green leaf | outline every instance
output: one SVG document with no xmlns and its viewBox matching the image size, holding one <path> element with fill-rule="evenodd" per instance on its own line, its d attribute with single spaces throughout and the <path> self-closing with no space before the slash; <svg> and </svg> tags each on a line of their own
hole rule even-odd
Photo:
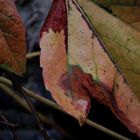
<svg viewBox="0 0 140 140">
<path fill-rule="evenodd" d="M 96 5 L 92 2 L 88 0 L 78 0 L 79 5 L 80 5 L 87 16 L 90 21 L 88 24 L 92 26 L 94 31 L 95 29 L 98 34 L 98 37 L 104 45 L 105 52 L 107 51 L 112 61 L 117 69 L 117 71 L 120 71 L 120 77 L 118 73 L 117 73 L 114 79 L 113 86 L 112 95 L 110 95 L 114 98 L 112 102 L 113 102 L 112 106 L 108 105 L 114 113 L 132 132 L 137 133 L 140 137 L 140 85 L 139 87 L 140 81 L 140 33 L 135 30 L 127 24 L 118 19 Z M 96 63 L 97 67 L 97 72 L 100 72 L 99 76 L 99 81 L 100 81 L 107 84 L 104 85 L 111 85 L 106 83 L 106 79 L 107 81 L 109 76 L 108 76 L 102 73 L 101 72 L 103 70 L 100 66 L 104 65 L 104 69 L 108 74 L 113 76 L 114 75 L 112 70 L 111 69 L 110 65 L 106 65 L 107 61 L 109 62 L 109 60 L 104 58 L 106 58 L 103 53 L 98 53 L 102 51 L 97 49 L 94 53 L 97 56 L 94 59 Z M 104 95 L 103 93 L 101 96 L 101 92 L 99 92 L 96 97 L 96 94 L 92 95 L 94 96 L 102 102 L 104 102 L 105 97 L 100 97 Z M 99 59 L 103 63 L 97 63 Z M 94 79 L 96 78 L 94 74 L 92 74 Z M 116 111 L 115 108 L 119 108 Z M 124 78 L 125 80 L 122 79 Z"/>
<path fill-rule="evenodd" d="M 136 31 L 132 28 L 123 22 L 116 18 L 111 15 L 104 10 L 98 7 L 93 3 L 89 1 L 85 0 L 78 0 L 79 3 L 82 7 L 85 12 L 88 16 L 91 22 L 95 29 L 98 33 L 103 41 L 107 49 L 111 55 L 115 62 L 119 67 L 121 71 L 124 75 L 129 86 L 131 87 L 135 94 L 139 99 L 140 101 L 140 85 L 139 87 L 140 74 L 140 33 Z"/>
</svg>

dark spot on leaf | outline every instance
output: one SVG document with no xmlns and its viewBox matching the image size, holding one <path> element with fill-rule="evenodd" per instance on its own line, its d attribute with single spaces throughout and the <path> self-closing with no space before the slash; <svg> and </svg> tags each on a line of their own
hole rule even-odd
<svg viewBox="0 0 140 140">
<path fill-rule="evenodd" d="M 119 91 L 119 85 L 120 84 L 116 83 L 116 86 Z"/>
</svg>

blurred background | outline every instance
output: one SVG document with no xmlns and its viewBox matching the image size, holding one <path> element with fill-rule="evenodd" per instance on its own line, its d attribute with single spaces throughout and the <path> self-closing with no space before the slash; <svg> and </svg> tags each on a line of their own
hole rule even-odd
<svg viewBox="0 0 140 140">
<path fill-rule="evenodd" d="M 49 123 L 45 127 L 51 140 L 108 140 L 112 140 L 116 139 L 112 137 L 95 129 L 92 127 L 85 125 L 82 127 L 80 127 L 77 121 L 73 118 L 61 112 L 44 105 L 39 102 L 32 100 L 33 103 L 38 110 L 45 114 L 46 118 Z M 39 45 L 39 38 L 40 30 L 45 19 L 48 13 L 51 6 L 51 0 L 16 0 L 15 3 L 24 23 L 26 30 L 28 52 L 38 51 L 40 50 Z M 4 113 L 7 118 L 11 123 L 18 124 L 17 130 L 18 136 L 19 134 L 21 140 L 43 140 L 42 136 L 41 136 L 37 126 L 36 120 L 35 120 L 33 115 L 29 113 L 18 105 L 14 100 L 0 91 L 1 92 L 0 97 L 0 108 Z M 96 100 L 92 99 L 92 107 L 88 118 L 116 132 L 129 138 L 136 140 L 139 138 L 130 132 L 120 121 L 116 119 L 116 118 L 108 108 L 100 104 Z M 41 73 L 41 69 L 39 66 L 39 57 L 38 57 L 28 60 L 27 65 L 27 72 L 24 78 L 21 81 L 25 88 L 31 89 L 35 93 L 45 97 L 52 100 L 50 93 L 45 90 L 43 82 Z M 8 128 L 4 126 L 0 126 L 0 140 L 14 140 L 11 132 Z"/>
</svg>

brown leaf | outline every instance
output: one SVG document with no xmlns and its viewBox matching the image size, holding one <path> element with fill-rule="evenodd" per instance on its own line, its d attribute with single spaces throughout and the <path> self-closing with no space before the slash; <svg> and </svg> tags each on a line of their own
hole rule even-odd
<svg viewBox="0 0 140 140">
<path fill-rule="evenodd" d="M 20 17 L 13 2 L 10 0 L 0 0 L 0 51 L 0 67 L 12 72 L 16 73 L 16 74 L 20 75 L 24 73 L 26 68 L 26 56 L 25 31 Z"/>
<path fill-rule="evenodd" d="M 140 6 L 111 6 L 110 9 L 111 9 L 113 14 L 118 17 L 125 22 L 129 24 L 137 30 L 140 31 Z"/>
<path fill-rule="evenodd" d="M 102 6 L 103 7 L 108 8 L 113 5 L 127 6 L 130 5 L 128 6 L 133 6 L 140 5 L 140 0 L 90 0 L 93 1 L 98 4 Z"/>
</svg>

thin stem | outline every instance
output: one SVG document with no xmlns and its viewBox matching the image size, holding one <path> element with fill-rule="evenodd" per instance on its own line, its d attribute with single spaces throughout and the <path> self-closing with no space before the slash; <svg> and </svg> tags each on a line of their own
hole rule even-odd
<svg viewBox="0 0 140 140">
<path fill-rule="evenodd" d="M 32 59 L 30 58 L 38 57 L 40 55 L 40 51 L 35 52 L 29 53 L 26 55 L 27 59 Z"/>
<path fill-rule="evenodd" d="M 0 90 L 1 90 L 6 94 L 11 97 L 11 98 L 17 102 L 17 104 L 18 104 L 29 112 L 31 113 L 31 110 L 29 106 L 22 97 L 18 96 L 13 90 L 12 88 L 11 90 L 12 84 L 13 83 L 9 80 L 3 77 L 0 77 L 0 79 L 4 79 L 2 81 L 4 82 L 0 82 Z M 75 139 L 62 128 L 57 124 L 54 122 L 54 119 L 53 121 L 48 118 L 44 115 L 38 111 L 38 114 L 40 118 L 43 123 L 50 126 L 59 131 L 65 136 L 73 140 Z M 6 84 L 7 82 L 7 86 Z"/>
<path fill-rule="evenodd" d="M 6 126 L 15 128 L 16 126 L 17 128 L 17 125 L 9 123 L 2 121 L 0 121 L 0 124 Z"/>
<path fill-rule="evenodd" d="M 26 95 L 25 91 L 21 88 L 20 89 L 19 88 L 20 92 L 23 96 L 31 109 L 31 110 L 37 121 L 37 123 L 39 127 L 39 129 L 41 133 L 45 140 L 49 140 L 49 137 L 45 129 L 46 128 L 44 128 L 39 116 L 37 111 L 33 105 L 31 99 Z"/>
<path fill-rule="evenodd" d="M 41 134 L 44 139 L 45 140 L 49 140 L 50 139 L 41 121 L 37 111 L 33 105 L 31 100 L 26 93 L 19 82 L 18 81 L 14 75 L 9 74 L 10 79 L 12 80 L 12 85 L 14 89 L 15 87 L 15 91 L 16 89 L 24 98 L 28 104 L 30 108 L 32 113 L 34 116 L 36 120 Z"/>
<path fill-rule="evenodd" d="M 99 130 L 107 134 L 108 134 L 113 137 L 119 140 L 130 140 L 130 139 L 119 134 L 113 131 L 98 124 L 88 119 L 86 119 L 86 124 L 97 129 L 98 130 Z"/>
<path fill-rule="evenodd" d="M 88 119 L 87 118 L 85 123 L 90 126 L 95 128 L 111 136 L 121 140 L 131 140 L 113 131 L 98 124 Z M 67 114 L 64 110 L 55 103 L 39 95 L 38 95 L 27 89 L 25 89 L 27 95 L 45 104 L 46 105 L 51 107 L 62 112 Z"/>
<path fill-rule="evenodd" d="M 57 105 L 55 105 L 57 104 L 43 97 L 36 94 L 30 90 L 27 89 L 23 87 L 23 88 L 26 92 L 27 95 L 45 104 L 53 108 L 62 112 L 63 112 L 65 111 L 61 109 L 63 108 L 61 108 Z M 12 87 L 12 82 L 6 78 L 5 78 L 1 76 L 0 77 L 0 83 L 2 83 L 10 87 Z"/>
<path fill-rule="evenodd" d="M 25 90 L 27 95 L 37 100 L 46 105 L 55 109 L 64 113 L 66 113 L 60 106 L 53 102 L 49 100 L 48 99 L 36 94 L 33 92 L 25 88 L 23 89 Z"/>
<path fill-rule="evenodd" d="M 88 119 L 87 118 L 85 123 L 90 126 L 95 128 L 111 136 L 121 140 L 131 140 L 113 131 L 98 124 Z M 51 107 L 62 112 L 67 114 L 64 110 L 55 103 L 43 97 L 36 94 L 29 90 L 24 88 L 26 92 L 27 95 L 45 104 L 46 105 Z"/>
<path fill-rule="evenodd" d="M 11 131 L 13 135 L 14 139 L 15 140 L 20 140 L 20 139 L 16 132 L 15 127 L 17 125 L 12 124 L 11 125 L 1 110 L 0 112 L 0 117 L 2 120 L 1 122 L 0 120 L 0 124 L 4 125 L 8 127 L 9 127 L 9 128 Z"/>
<path fill-rule="evenodd" d="M 96 123 L 88 119 L 86 119 L 86 124 L 99 130 L 102 132 L 103 132 L 111 136 L 120 140 L 130 140 L 130 139 L 119 134 L 111 130 Z M 24 88 L 24 91 L 25 89 L 27 95 L 45 104 L 46 105 L 51 107 L 55 109 L 65 113 L 67 114 L 68 113 L 64 112 L 64 110 L 58 106 L 58 105 L 51 101 L 43 97 L 36 94 L 29 90 Z M 11 81 L 3 77 L 0 77 L 0 83 L 3 83 L 9 86 L 13 85 L 12 84 Z"/>
<path fill-rule="evenodd" d="M 4 93 L 13 98 L 18 104 L 24 108 L 29 112 L 31 112 L 31 110 L 26 101 L 25 103 L 25 99 L 24 101 L 20 96 L 16 95 L 14 91 L 9 87 L 8 88 L 5 84 L 1 83 L 0 84 L 0 90 L 4 91 Z M 45 116 L 41 113 L 38 112 L 39 115 L 41 119 L 45 124 L 50 125 L 51 125 L 48 120 L 46 116 Z"/>
</svg>

